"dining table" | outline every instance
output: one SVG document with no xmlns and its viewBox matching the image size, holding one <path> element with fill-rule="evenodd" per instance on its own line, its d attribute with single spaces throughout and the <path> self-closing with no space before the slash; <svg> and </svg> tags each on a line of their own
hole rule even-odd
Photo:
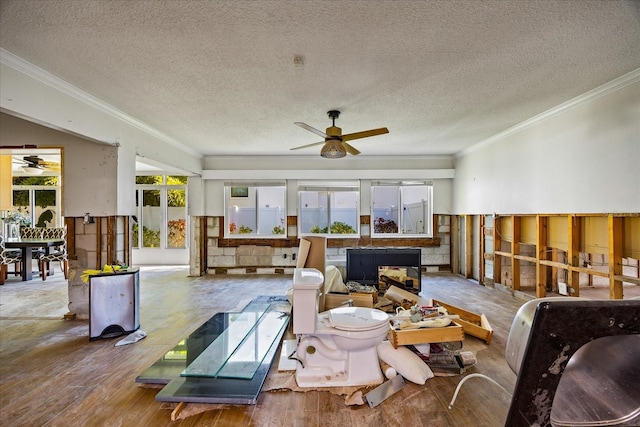
<svg viewBox="0 0 640 427">
<path fill-rule="evenodd" d="M 56 238 L 52 239 L 28 238 L 22 238 L 15 240 L 8 240 L 4 242 L 7 249 L 21 249 L 21 277 L 23 281 L 28 281 L 33 278 L 32 267 L 32 263 L 31 265 L 33 249 L 43 248 L 48 255 L 52 247 L 60 246 L 64 243 L 63 239 Z M 52 269 L 47 269 L 49 275 L 53 274 Z"/>
</svg>

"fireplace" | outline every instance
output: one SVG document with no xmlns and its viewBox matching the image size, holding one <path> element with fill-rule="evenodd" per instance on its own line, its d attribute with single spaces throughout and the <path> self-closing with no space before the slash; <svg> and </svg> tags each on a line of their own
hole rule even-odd
<svg viewBox="0 0 640 427">
<path fill-rule="evenodd" d="M 379 287 L 381 280 L 387 280 L 392 284 L 403 287 L 410 287 L 419 291 L 421 287 L 421 249 L 417 248 L 348 248 L 346 258 L 346 280 Z"/>
</svg>

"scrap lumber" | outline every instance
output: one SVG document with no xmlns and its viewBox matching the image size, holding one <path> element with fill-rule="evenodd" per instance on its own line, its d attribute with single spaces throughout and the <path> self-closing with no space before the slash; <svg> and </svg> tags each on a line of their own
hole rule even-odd
<svg viewBox="0 0 640 427">
<path fill-rule="evenodd" d="M 449 314 L 455 314 L 461 317 L 455 321 L 457 324 L 461 325 L 465 333 L 484 340 L 489 345 L 493 334 L 493 330 L 488 320 L 484 314 L 477 314 L 433 298 L 432 305 L 438 305 L 446 308 Z"/>
<path fill-rule="evenodd" d="M 447 309 L 449 314 L 459 315 L 461 319 L 456 319 L 454 323 L 462 327 L 465 333 L 483 340 L 489 345 L 493 335 L 493 330 L 488 320 L 484 314 L 477 314 L 464 309 L 439 300 L 433 299 L 428 300 L 394 286 L 391 286 L 385 293 L 385 297 L 399 304 L 404 299 L 414 301 L 421 306 L 430 306 L 439 305 Z"/>
<path fill-rule="evenodd" d="M 171 421 L 176 421 L 178 418 L 180 414 L 187 404 L 186 402 L 180 402 L 172 412 L 171 415 Z"/>
</svg>

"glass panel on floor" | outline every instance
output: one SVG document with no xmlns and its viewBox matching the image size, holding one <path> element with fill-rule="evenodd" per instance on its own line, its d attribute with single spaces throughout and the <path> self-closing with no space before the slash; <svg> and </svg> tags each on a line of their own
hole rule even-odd
<svg viewBox="0 0 640 427">
<path fill-rule="evenodd" d="M 181 374 L 183 376 L 209 377 L 215 377 L 229 358 L 236 350 L 250 332 L 260 320 L 264 314 L 269 309 L 270 303 L 258 303 L 250 304 L 243 312 L 237 313 L 231 313 L 229 317 L 229 324 L 225 330 L 194 360 L 193 360 Z"/>
</svg>

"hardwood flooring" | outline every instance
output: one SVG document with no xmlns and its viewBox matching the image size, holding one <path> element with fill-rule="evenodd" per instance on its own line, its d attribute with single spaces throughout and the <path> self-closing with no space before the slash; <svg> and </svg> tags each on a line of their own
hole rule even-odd
<svg viewBox="0 0 640 427">
<path fill-rule="evenodd" d="M 140 310 L 141 329 L 147 333 L 146 338 L 132 345 L 113 347 L 120 338 L 88 341 L 88 321 L 62 319 L 67 310 L 67 284 L 59 271 L 43 283 L 39 278 L 26 283 L 10 278 L 0 289 L 0 425 L 9 426 L 358 426 L 366 425 L 387 426 L 499 426 L 504 424 L 511 398 L 494 385 L 481 379 L 471 379 L 464 385 L 451 411 L 448 405 L 461 376 L 432 378 L 423 387 L 408 382 L 402 390 L 375 408 L 346 406 L 343 397 L 326 392 L 262 392 L 256 405 L 216 406 L 210 410 L 171 422 L 171 407 L 154 400 L 158 389 L 139 387 L 134 381 L 137 376 L 178 342 L 217 312 L 238 310 L 257 295 L 282 295 L 291 285 L 291 276 L 209 276 L 190 278 L 186 267 L 142 267 L 140 276 L 141 298 Z M 524 301 L 507 294 L 449 274 L 423 276 L 423 296 L 436 298 L 487 316 L 495 331 L 490 345 L 468 335 L 463 349 L 475 352 L 478 362 L 468 373 L 478 372 L 490 376 L 508 390 L 514 389 L 516 377 L 507 365 L 504 355 L 506 341 L 514 314 Z"/>
</svg>

